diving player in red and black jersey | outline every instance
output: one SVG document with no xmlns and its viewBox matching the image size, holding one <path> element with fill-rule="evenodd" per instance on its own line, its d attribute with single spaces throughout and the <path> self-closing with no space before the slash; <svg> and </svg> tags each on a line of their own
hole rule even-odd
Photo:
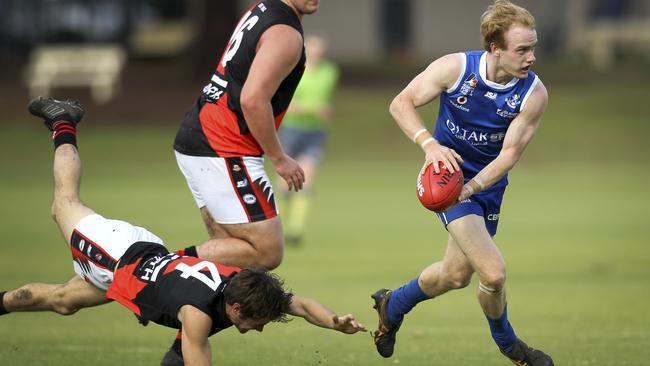
<svg viewBox="0 0 650 366">
<path fill-rule="evenodd" d="M 297 162 L 286 154 L 280 143 L 276 132 L 287 109 L 304 70 L 305 60 L 303 33 L 301 22 L 303 15 L 314 13 L 318 8 L 318 0 L 264 0 L 255 4 L 243 15 L 221 57 L 214 73 L 193 107 L 185 116 L 176 136 L 174 147 L 178 165 L 186 179 L 212 240 L 196 248 L 199 258 L 218 259 L 223 264 L 243 267 L 258 266 L 271 270 L 282 262 L 284 243 L 282 226 L 275 203 L 273 189 L 263 165 L 263 155 L 267 155 L 279 176 L 285 180 L 290 190 L 301 190 L 304 182 L 304 172 Z"/>
<path fill-rule="evenodd" d="M 303 317 L 312 324 L 350 334 L 366 330 L 352 315 L 338 316 L 317 301 L 300 297 L 284 291 L 281 279 L 263 270 L 227 267 L 215 262 L 175 253 L 169 253 L 160 238 L 145 229 L 123 221 L 106 219 L 82 203 L 79 197 L 79 185 L 81 174 L 81 163 L 76 144 L 76 127 L 85 112 L 79 102 L 37 98 L 30 103 L 29 110 L 34 115 L 43 118 L 48 129 L 52 131 L 55 148 L 54 159 L 54 194 L 52 213 L 58 226 L 72 253 L 75 276 L 65 284 L 30 283 L 11 291 L 0 292 L 0 316 L 11 312 L 50 311 L 69 316 L 82 308 L 100 305 L 115 300 L 133 312 L 145 326 L 149 321 L 182 330 L 182 353 L 185 363 L 193 365 L 211 365 L 211 353 L 208 336 L 234 325 L 242 334 L 253 329 L 261 332 L 267 323 L 273 321 L 285 321 L 287 314 Z"/>
</svg>

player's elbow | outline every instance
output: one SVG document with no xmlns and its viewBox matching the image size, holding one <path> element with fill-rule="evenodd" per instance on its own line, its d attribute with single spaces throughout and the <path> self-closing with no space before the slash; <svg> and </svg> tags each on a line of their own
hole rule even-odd
<svg viewBox="0 0 650 366">
<path fill-rule="evenodd" d="M 244 88 L 241 93 L 240 102 L 241 109 L 244 115 L 245 116 L 256 115 L 262 112 L 266 106 L 270 106 L 270 101 L 263 95 L 257 92 Z"/>
<path fill-rule="evenodd" d="M 403 104 L 404 104 L 403 98 L 400 94 L 395 97 L 392 101 L 389 106 L 389 113 L 394 117 L 392 118 L 398 119 L 399 117 L 402 113 L 401 112 L 403 108 Z"/>
<path fill-rule="evenodd" d="M 510 171 L 517 163 L 521 157 L 521 151 L 517 151 L 514 149 L 506 149 L 501 152 L 500 156 L 505 172 Z"/>
</svg>

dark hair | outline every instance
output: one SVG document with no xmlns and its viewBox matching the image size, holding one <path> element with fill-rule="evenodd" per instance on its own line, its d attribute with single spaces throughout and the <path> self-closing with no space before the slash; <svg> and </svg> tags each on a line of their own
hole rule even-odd
<svg viewBox="0 0 650 366">
<path fill-rule="evenodd" d="M 224 293 L 226 303 L 231 305 L 235 303 L 240 304 L 241 308 L 240 313 L 242 318 L 251 319 L 263 319 L 275 322 L 288 322 L 287 314 L 292 300 L 293 294 L 285 291 L 283 287 L 284 283 L 278 276 L 262 269 L 244 269 L 233 277 L 225 288 Z"/>
</svg>

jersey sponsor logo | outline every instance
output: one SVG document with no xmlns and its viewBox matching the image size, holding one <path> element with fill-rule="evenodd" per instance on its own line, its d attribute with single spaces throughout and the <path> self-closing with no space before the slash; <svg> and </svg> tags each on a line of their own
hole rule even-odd
<svg viewBox="0 0 650 366">
<path fill-rule="evenodd" d="M 492 214 L 488 214 L 487 216 L 487 220 L 490 221 L 498 221 L 499 219 L 500 214 L 498 213 L 494 213 Z"/>
<path fill-rule="evenodd" d="M 521 104 L 520 96 L 518 94 L 514 94 L 506 98 L 506 103 L 510 108 L 514 109 L 520 104 Z"/>
<path fill-rule="evenodd" d="M 257 202 L 257 198 L 252 194 L 244 194 L 242 198 L 245 203 L 249 205 L 255 204 Z"/>
<path fill-rule="evenodd" d="M 267 9 L 264 3 L 260 3 L 258 6 L 258 8 L 261 10 L 259 11 L 265 12 Z"/>
<path fill-rule="evenodd" d="M 248 181 L 245 177 L 244 179 L 237 181 L 236 184 L 237 188 L 243 188 L 248 186 Z"/>
<path fill-rule="evenodd" d="M 458 104 L 462 105 L 466 103 L 468 99 L 467 97 L 463 95 L 464 96 L 459 96 L 456 100 Z"/>
<path fill-rule="evenodd" d="M 496 133 L 490 134 L 489 138 L 490 142 L 494 143 L 499 142 L 503 140 L 505 136 L 505 132 L 500 132 Z"/>
<path fill-rule="evenodd" d="M 475 73 L 471 73 L 465 80 L 461 86 L 460 93 L 466 96 L 472 96 L 474 91 L 476 88 L 478 84 L 478 80 Z"/>
<path fill-rule="evenodd" d="M 447 119 L 446 125 L 449 130 L 453 135 L 457 139 L 468 142 L 472 145 L 487 145 L 488 141 L 488 133 L 484 132 L 469 130 L 462 128 L 453 122 Z"/>
<path fill-rule="evenodd" d="M 450 100 L 450 104 L 454 107 L 465 112 L 470 112 L 470 109 L 464 106 L 463 106 L 452 100 Z M 460 97 L 459 98 L 460 100 Z M 466 100 L 465 101 L 466 103 Z"/>
<path fill-rule="evenodd" d="M 241 171 L 241 167 L 237 164 L 235 164 L 232 166 L 232 170 L 235 172 L 237 172 Z"/>
<path fill-rule="evenodd" d="M 497 109 L 496 114 L 502 117 L 510 120 L 515 118 L 518 114 L 518 113 L 506 111 L 507 110 Z"/>
<path fill-rule="evenodd" d="M 496 100 L 497 96 L 497 93 L 489 91 L 487 91 L 484 96 L 489 99 L 494 100 Z"/>
<path fill-rule="evenodd" d="M 181 257 L 176 254 L 172 253 L 165 256 L 155 256 L 148 259 L 142 266 L 141 273 L 138 277 L 142 280 L 150 282 L 155 282 L 161 269 L 167 265 L 171 261 Z"/>
<path fill-rule="evenodd" d="M 208 99 L 214 102 L 220 99 L 223 94 L 225 93 L 228 83 L 227 81 L 223 79 L 218 75 L 214 74 L 211 79 L 211 82 L 203 88 L 203 93 L 206 97 Z"/>
</svg>

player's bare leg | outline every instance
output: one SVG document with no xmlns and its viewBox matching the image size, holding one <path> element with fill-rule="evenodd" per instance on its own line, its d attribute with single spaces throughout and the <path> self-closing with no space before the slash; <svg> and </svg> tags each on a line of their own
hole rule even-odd
<svg viewBox="0 0 650 366">
<path fill-rule="evenodd" d="M 468 285 L 474 271 L 468 259 L 450 235 L 446 252 L 442 260 L 434 263 L 424 269 L 418 277 L 405 285 L 394 291 L 386 289 L 381 289 L 372 295 L 379 318 L 378 330 L 373 335 L 375 344 L 378 351 L 383 357 L 390 357 L 393 353 L 396 341 L 396 334 L 400 327 L 404 316 L 418 303 L 443 294 L 451 290 L 463 288 Z"/>
<path fill-rule="evenodd" d="M 53 140 L 55 148 L 53 169 L 54 183 L 54 196 L 52 206 L 52 214 L 65 240 L 69 244 L 74 227 L 83 217 L 95 213 L 79 200 L 79 190 L 81 175 L 81 163 L 76 144 L 76 126 L 81 120 L 85 111 L 78 101 L 72 100 L 61 101 L 50 98 L 37 97 L 29 103 L 28 109 L 31 114 L 42 119 L 46 127 L 53 132 Z"/>
<path fill-rule="evenodd" d="M 270 270 L 276 268 L 282 261 L 284 246 L 281 220 L 278 216 L 263 221 L 240 224 L 217 224 L 204 206 L 201 211 L 208 231 L 212 239 L 196 247 L 197 255 L 201 258 L 217 261 L 225 265 L 244 267 L 262 267 Z"/>
<path fill-rule="evenodd" d="M 65 240 L 69 243 L 74 228 L 81 219 L 89 215 L 94 214 L 94 211 L 83 204 L 79 197 L 79 190 L 81 174 L 81 162 L 76 146 L 69 144 L 59 146 L 55 151 L 53 172 L 54 170 L 54 196 L 52 206 L 52 214 Z"/>
<path fill-rule="evenodd" d="M 51 311 L 63 315 L 71 315 L 83 308 L 95 306 L 104 304 L 108 302 L 105 297 L 105 291 L 99 289 L 77 276 L 76 276 L 64 284 L 30 283 L 11 291 L 6 292 L 1 298 L 2 302 L 1 306 L 8 312 L 20 312 Z"/>
<path fill-rule="evenodd" d="M 466 256 L 479 278 L 478 300 L 485 314 L 492 319 L 498 319 L 502 314 L 505 307 L 505 291 L 506 271 L 505 262 L 496 245 L 487 231 L 482 217 L 475 215 L 468 215 L 451 222 L 447 227 L 452 237 Z"/>
<path fill-rule="evenodd" d="M 447 248 L 444 256 L 442 260 L 434 263 L 424 269 L 419 276 L 419 284 L 422 290 L 431 298 L 439 296 L 451 290 L 466 288 L 469 284 L 474 271 L 468 259 L 455 241 L 452 236 L 449 236 Z"/>
<path fill-rule="evenodd" d="M 451 235 L 466 256 L 479 277 L 478 299 L 489 324 L 492 337 L 502 353 L 517 365 L 540 366 L 554 366 L 552 358 L 541 351 L 531 348 L 517 337 L 508 319 L 505 288 L 506 274 L 505 263 L 501 254 L 485 226 L 483 218 L 476 215 L 468 215 L 451 222 L 447 227 Z"/>
<path fill-rule="evenodd" d="M 84 108 L 76 101 L 69 100 L 63 101 L 40 97 L 31 101 L 28 107 L 30 113 L 43 119 L 46 127 L 53 132 L 53 141 L 55 146 L 53 175 L 54 179 L 54 197 L 52 207 L 52 214 L 65 240 L 69 244 L 74 226 L 84 217 L 94 212 L 81 203 L 79 196 L 79 189 L 81 173 L 81 163 L 76 146 L 76 126 L 84 115 Z M 0 315 L 10 312 L 29 311 L 52 311 L 64 315 L 70 315 L 82 308 L 106 303 L 105 292 L 76 276 L 64 284 L 30 283 L 12 291 L 0 293 Z"/>
</svg>

